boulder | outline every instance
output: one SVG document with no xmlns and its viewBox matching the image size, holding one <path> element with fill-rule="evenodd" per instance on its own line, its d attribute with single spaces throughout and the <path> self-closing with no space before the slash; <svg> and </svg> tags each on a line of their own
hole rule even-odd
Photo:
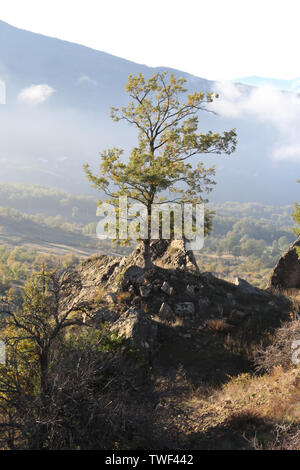
<svg viewBox="0 0 300 470">
<path fill-rule="evenodd" d="M 153 287 L 149 284 L 145 284 L 145 285 L 140 286 L 139 290 L 141 297 L 147 298 L 151 294 L 152 288 Z"/>
<path fill-rule="evenodd" d="M 108 322 L 112 323 L 116 321 L 118 317 L 116 313 L 113 311 L 105 307 L 103 308 L 101 308 L 93 312 L 93 316 L 98 322 L 103 323 Z"/>
<path fill-rule="evenodd" d="M 136 285 L 140 285 L 143 283 L 144 279 L 144 271 L 141 267 L 135 265 L 129 266 L 124 273 L 124 282 L 129 281 L 130 283 L 131 284 Z"/>
<path fill-rule="evenodd" d="M 159 311 L 159 315 L 161 318 L 161 319 L 171 323 L 175 321 L 175 317 L 172 309 L 168 304 L 164 302 L 161 306 Z"/>
<path fill-rule="evenodd" d="M 258 289 L 253 286 L 250 284 L 245 280 L 239 277 L 236 277 L 234 283 L 236 285 L 245 293 L 248 294 L 257 294 L 259 293 Z"/>
<path fill-rule="evenodd" d="M 146 357 L 150 357 L 155 352 L 157 340 L 157 323 L 147 314 L 142 309 L 135 307 L 131 307 L 111 326 L 111 331 L 117 331 L 121 335 L 125 335 L 126 338 L 130 340 L 133 346 L 143 352 Z"/>
<path fill-rule="evenodd" d="M 157 258 L 154 257 L 153 261 L 160 267 L 167 269 L 180 270 L 186 270 L 195 273 L 199 273 L 199 269 L 193 253 L 193 252 L 187 249 L 185 240 L 173 240 L 169 243 L 164 240 L 160 240 L 157 242 L 165 242 L 165 248 Z"/>
<path fill-rule="evenodd" d="M 195 285 L 188 285 L 186 289 L 186 293 L 191 297 L 196 297 L 199 293 L 200 291 L 199 286 Z"/>
<path fill-rule="evenodd" d="M 174 309 L 176 314 L 180 317 L 190 316 L 194 315 L 195 311 L 195 307 L 193 302 L 183 302 L 175 305 Z"/>
<path fill-rule="evenodd" d="M 300 261 L 298 255 L 296 251 L 296 247 L 300 247 L 300 235 L 298 238 L 286 252 L 282 255 L 274 269 L 269 282 L 268 287 L 273 288 L 282 289 L 293 288 L 300 289 Z"/>
<path fill-rule="evenodd" d="M 173 291 L 174 291 L 172 287 L 168 284 L 169 283 L 165 281 L 165 283 L 164 281 L 161 287 L 161 290 L 168 295 L 172 295 Z"/>
</svg>

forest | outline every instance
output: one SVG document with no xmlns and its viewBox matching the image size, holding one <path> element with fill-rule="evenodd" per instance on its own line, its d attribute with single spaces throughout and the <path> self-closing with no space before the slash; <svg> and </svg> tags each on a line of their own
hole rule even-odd
<svg viewBox="0 0 300 470">
<path fill-rule="evenodd" d="M 0 228 L 1 270 L 0 278 L 5 285 L 7 279 L 20 280 L 16 272 L 29 272 L 32 265 L 19 259 L 14 260 L 14 274 L 7 274 L 10 269 L 9 253 L 17 249 L 18 253 L 23 252 L 25 257 L 33 257 L 32 253 L 48 254 L 44 242 L 51 243 L 51 252 L 55 255 L 61 255 L 61 244 L 67 248 L 65 254 L 74 247 L 78 251 L 72 254 L 77 260 L 98 252 L 110 252 L 122 255 L 130 252 L 131 247 L 121 246 L 109 240 L 97 240 L 96 235 L 97 219 L 96 215 L 97 201 L 94 197 L 77 196 L 51 188 L 39 186 L 8 184 L 0 183 Z M 196 256 L 201 270 L 210 271 L 222 278 L 229 279 L 235 276 L 243 277 L 257 286 L 264 287 L 272 269 L 281 255 L 295 239 L 292 216 L 294 206 L 283 206 L 279 207 L 255 203 L 226 202 L 222 204 L 210 203 L 206 207 L 214 212 L 212 232 L 205 238 L 204 249 Z"/>
</svg>

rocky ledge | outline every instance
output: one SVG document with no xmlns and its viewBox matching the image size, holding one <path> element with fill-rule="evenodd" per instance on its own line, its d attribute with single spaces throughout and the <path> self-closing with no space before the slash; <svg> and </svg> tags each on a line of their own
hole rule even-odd
<svg viewBox="0 0 300 470">
<path fill-rule="evenodd" d="M 236 330 L 243 331 L 249 329 L 255 330 L 259 327 L 263 328 L 288 317 L 290 310 L 289 302 L 285 297 L 276 295 L 269 291 L 256 288 L 238 277 L 234 284 L 215 277 L 209 273 L 200 273 L 192 253 L 187 251 L 182 241 L 169 242 L 162 240 L 152 242 L 153 257 L 151 270 L 146 274 L 143 268 L 143 246 L 139 245 L 128 257 L 118 258 L 102 255 L 93 257 L 85 261 L 72 270 L 64 274 L 64 294 L 61 300 L 62 311 L 73 304 L 84 307 L 84 321 L 99 325 L 106 322 L 113 331 L 117 331 L 131 339 L 133 344 L 151 358 L 159 348 L 162 340 L 160 332 L 164 325 L 174 332 L 192 339 L 194 332 L 207 336 L 213 327 L 225 332 Z"/>
</svg>

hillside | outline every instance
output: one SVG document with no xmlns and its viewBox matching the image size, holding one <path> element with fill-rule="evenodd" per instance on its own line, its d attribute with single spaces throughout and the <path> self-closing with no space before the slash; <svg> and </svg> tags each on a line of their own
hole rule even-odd
<svg viewBox="0 0 300 470">
<path fill-rule="evenodd" d="M 151 380 L 155 393 L 143 398 L 136 406 L 137 417 L 144 412 L 145 426 L 149 426 L 146 437 L 136 420 L 133 433 L 135 442 L 144 449 L 156 447 L 166 449 L 250 449 L 287 447 L 289 432 L 296 437 L 299 427 L 299 417 L 292 404 L 299 398 L 298 384 L 299 372 L 290 365 L 287 353 L 278 360 L 288 363 L 286 371 L 270 368 L 266 374 L 256 374 L 254 364 L 257 348 L 269 346 L 271 336 L 280 326 L 282 322 L 286 322 L 286 332 L 299 327 L 298 323 L 289 321 L 291 309 L 296 317 L 299 310 L 299 300 L 289 298 L 271 291 L 257 289 L 242 281 L 234 284 L 217 279 L 209 273 L 198 273 L 183 246 L 175 242 L 170 245 L 163 241 L 153 244 L 153 267 L 150 273 L 145 274 L 142 268 L 142 248 L 138 247 L 129 257 L 121 259 L 96 255 L 66 273 L 64 278 L 63 311 L 67 310 L 71 304 L 85 305 L 85 324 L 100 327 L 104 320 L 109 328 L 122 334 L 130 340 L 132 345 L 142 351 L 151 365 Z M 289 426 L 289 419 L 293 422 L 294 427 Z"/>
<path fill-rule="evenodd" d="M 84 257 L 94 253 L 115 253 L 122 254 L 129 253 L 132 248 L 119 246 L 109 240 L 100 242 L 95 236 L 98 219 L 96 215 L 97 201 L 94 197 L 77 195 L 56 189 L 35 185 L 8 184 L 0 182 L 0 243 L 11 247 L 22 246 L 24 250 L 33 249 L 41 253 L 66 254 L 70 252 L 79 257 Z M 219 277 L 231 280 L 236 276 L 240 276 L 259 287 L 265 287 L 272 270 L 281 255 L 295 239 L 291 215 L 295 206 L 276 206 L 254 203 L 225 202 L 217 204 L 209 204 L 208 208 L 215 212 L 212 231 L 205 241 L 204 247 L 197 255 L 197 261 L 201 270 L 210 271 Z"/>
<path fill-rule="evenodd" d="M 45 407 L 52 430 L 42 448 L 113 449 L 161 449 L 165 450 L 252 449 L 299 448 L 298 369 L 291 361 L 291 344 L 299 334 L 300 299 L 297 291 L 293 292 L 257 288 L 239 277 L 229 282 L 199 268 L 192 253 L 186 251 L 183 241 L 152 241 L 152 269 L 146 273 L 143 268 L 143 247 L 138 245 L 128 256 L 121 257 L 109 252 L 109 243 L 101 253 L 101 243 L 90 257 L 86 256 L 93 237 L 82 235 L 80 226 L 63 220 L 55 227 L 56 217 L 24 214 L 10 208 L 1 208 L 0 221 L 6 226 L 7 236 L 5 245 L 0 237 L 0 308 L 4 311 L 1 335 L 9 314 L 5 307 L 8 303 L 21 316 L 23 301 L 36 292 L 24 287 L 28 274 L 35 272 L 35 279 L 44 279 L 46 267 L 54 281 L 54 296 L 47 290 L 47 307 L 51 316 L 56 310 L 50 308 L 56 298 L 60 319 L 68 318 L 69 326 L 65 337 L 60 336 L 53 351 L 49 380 L 54 380 L 52 399 Z M 245 229 L 267 239 L 286 236 L 283 245 L 291 234 L 288 224 L 290 207 L 273 210 L 266 206 L 248 204 L 249 221 L 243 223 L 239 216 L 240 207 L 228 202 L 223 207 L 224 220 L 219 214 L 212 239 L 220 244 L 224 238 L 230 251 L 231 233 L 246 239 Z M 11 440 L 4 431 L 0 433 L 0 447 L 37 448 L 40 444 L 31 441 L 31 433 L 41 429 L 39 418 L 21 423 L 19 433 Z M 34 395 L 25 405 L 32 417 L 41 411 Z M 71 244 L 64 246 L 65 252 L 59 251 L 58 238 Z M 71 204 L 63 207 L 65 217 L 70 216 Z M 26 330 L 33 315 L 25 312 Z M 40 314 L 38 296 L 32 298 L 38 309 L 38 323 Z M 52 192 L 52 196 L 56 205 L 61 193 Z M 5 406 L 0 414 L 0 423 L 5 419 Z M 30 389 L 23 389 L 20 396 L 30 395 Z M 23 404 L 18 419 L 24 419 Z M 15 423 L 10 421 L 8 429 L 14 429 Z M 28 242 L 36 238 L 36 247 Z M 243 242 L 234 245 L 243 249 Z M 40 195 L 45 197 L 45 188 Z M 49 202 L 48 211 L 53 210 Z"/>
</svg>

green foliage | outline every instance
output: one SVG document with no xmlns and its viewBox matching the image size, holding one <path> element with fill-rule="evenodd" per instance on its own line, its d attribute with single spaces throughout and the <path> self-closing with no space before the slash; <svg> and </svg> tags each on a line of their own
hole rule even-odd
<svg viewBox="0 0 300 470">
<path fill-rule="evenodd" d="M 137 76 L 130 75 L 126 86 L 126 90 L 132 101 L 125 107 L 111 109 L 111 117 L 116 122 L 123 120 L 136 128 L 138 132 L 137 144 L 131 151 L 127 164 L 122 157 L 124 150 L 114 147 L 101 153 L 100 176 L 94 175 L 87 164 L 84 166 L 87 177 L 97 190 L 102 190 L 107 197 L 106 201 L 114 205 L 118 214 L 119 196 L 127 196 L 129 204 L 137 201 L 147 207 L 148 223 L 151 219 L 151 205 L 171 202 L 196 204 L 204 201 L 203 194 L 211 191 L 213 183 L 214 167 L 207 168 L 200 162 L 194 167 L 191 162 L 191 157 L 197 157 L 202 154 L 229 154 L 234 151 L 237 143 L 235 129 L 222 134 L 210 132 L 204 133 L 198 131 L 198 111 L 209 111 L 209 104 L 218 97 L 212 93 L 195 93 L 184 96 L 187 91 L 184 87 L 186 80 L 182 78 L 176 79 L 172 73 L 168 78 L 166 72 L 156 74 L 147 81 L 141 73 Z M 150 238 L 150 222 L 148 224 L 148 241 Z M 164 195 L 167 190 L 171 196 Z M 150 244 L 145 241 L 145 247 Z"/>
<path fill-rule="evenodd" d="M 112 448 L 116 441 L 128 442 L 128 430 L 136 413 L 136 399 L 132 394 L 136 389 L 135 384 L 143 383 L 148 369 L 140 354 L 133 350 L 129 340 L 115 332 L 111 332 L 105 324 L 97 330 L 90 326 L 83 326 L 81 319 L 83 308 L 79 303 L 66 306 L 61 310 L 60 299 L 65 286 L 64 277 L 43 267 L 28 279 L 24 288 L 24 299 L 22 308 L 12 309 L 7 306 L 7 317 L 3 323 L 5 327 L 1 332 L 1 338 L 6 342 L 6 363 L 0 366 L 0 447 L 15 449 L 57 449 Z M 145 422 L 139 426 L 139 433 Z"/>
<path fill-rule="evenodd" d="M 253 203 L 241 203 L 227 202 L 222 204 L 212 204 L 208 206 L 215 211 L 213 229 L 205 241 L 204 246 L 197 258 L 198 263 L 202 270 L 210 271 L 220 277 L 231 279 L 237 275 L 246 279 L 250 282 L 261 287 L 266 285 L 272 268 L 274 267 L 282 253 L 294 242 L 295 237 L 292 226 L 291 219 L 292 206 L 276 207 Z"/>
<path fill-rule="evenodd" d="M 54 218 L 58 215 L 62 217 L 64 221 L 85 225 L 94 220 L 96 211 L 96 200 L 88 196 L 76 196 L 72 194 L 61 191 L 55 188 L 48 188 L 38 185 L 12 184 L 0 183 L 0 197 L 1 205 L 13 210 L 32 215 L 42 214 L 43 219 Z"/>
</svg>

